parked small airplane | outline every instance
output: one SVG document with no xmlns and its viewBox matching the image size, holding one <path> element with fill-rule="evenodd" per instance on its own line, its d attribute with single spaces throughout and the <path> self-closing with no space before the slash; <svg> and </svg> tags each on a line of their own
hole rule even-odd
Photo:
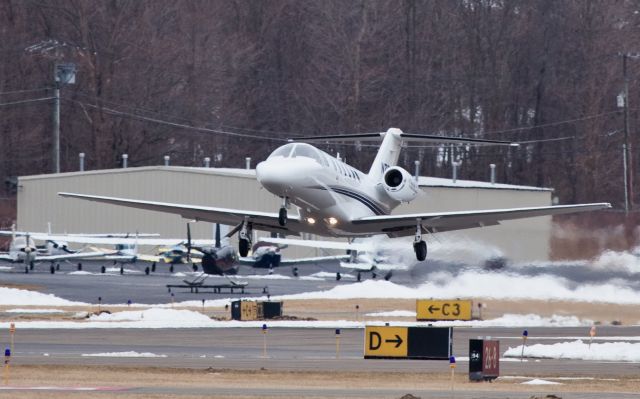
<svg viewBox="0 0 640 399">
<path fill-rule="evenodd" d="M 95 258 L 104 256 L 104 253 L 92 251 L 72 251 L 67 249 L 63 254 L 44 254 L 40 252 L 36 246 L 33 238 L 27 233 L 18 233 L 11 230 L 9 233 L 12 237 L 8 253 L 0 253 L 0 260 L 7 261 L 13 263 L 21 263 L 25 264 L 25 273 L 33 269 L 36 262 L 50 262 L 53 269 L 53 263 L 61 261 L 66 261 L 74 259 Z"/>
<path fill-rule="evenodd" d="M 430 212 L 400 215 L 390 215 L 391 211 L 403 202 L 411 202 L 419 193 L 418 185 L 411 174 L 397 165 L 402 144 L 406 141 L 476 144 L 514 145 L 518 144 L 501 141 L 411 134 L 392 128 L 384 133 L 293 138 L 292 142 L 278 148 L 264 161 L 258 164 L 256 170 L 257 179 L 265 189 L 283 199 L 278 213 L 274 213 L 160 202 L 61 192 L 62 196 L 136 208 L 178 214 L 185 218 L 237 226 L 228 235 L 239 233 L 239 253 L 245 257 L 249 251 L 253 229 L 295 235 L 305 232 L 323 236 L 351 238 L 384 234 L 390 237 L 414 236 L 413 247 L 417 260 L 426 260 L 427 246 L 422 234 L 496 225 L 506 220 L 611 208 L 609 203 L 604 203 L 446 212 Z M 353 141 L 378 140 L 382 137 L 382 144 L 367 175 L 313 146 L 298 141 Z M 288 215 L 290 204 L 298 206 L 298 215 Z"/>
</svg>

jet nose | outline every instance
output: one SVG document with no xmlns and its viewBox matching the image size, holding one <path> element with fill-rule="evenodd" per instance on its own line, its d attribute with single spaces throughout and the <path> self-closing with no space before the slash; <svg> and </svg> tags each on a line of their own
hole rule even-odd
<svg viewBox="0 0 640 399">
<path fill-rule="evenodd" d="M 311 160 L 290 158 L 285 160 L 281 159 L 264 161 L 259 163 L 256 168 L 256 175 L 259 182 L 268 190 L 276 195 L 283 196 L 294 187 L 306 184 L 308 179 L 322 166 Z"/>
</svg>

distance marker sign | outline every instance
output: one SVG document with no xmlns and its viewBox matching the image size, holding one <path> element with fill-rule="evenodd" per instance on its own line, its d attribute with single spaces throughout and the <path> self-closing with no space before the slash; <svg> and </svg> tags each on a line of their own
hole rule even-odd
<svg viewBox="0 0 640 399">
<path fill-rule="evenodd" d="M 468 300 L 419 300 L 416 301 L 417 321 L 440 320 L 471 320 L 472 316 L 472 301 Z"/>
</svg>

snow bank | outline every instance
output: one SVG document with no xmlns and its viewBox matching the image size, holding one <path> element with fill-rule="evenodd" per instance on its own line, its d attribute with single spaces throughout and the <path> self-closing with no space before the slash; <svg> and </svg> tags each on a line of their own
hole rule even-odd
<svg viewBox="0 0 640 399">
<path fill-rule="evenodd" d="M 141 357 L 146 358 L 164 358 L 168 356 L 163 354 L 159 355 L 153 353 L 145 352 L 140 353 L 132 351 L 127 352 L 114 352 L 102 353 L 86 354 L 82 354 L 82 357 L 116 357 L 137 358 Z"/>
<path fill-rule="evenodd" d="M 640 304 L 640 293 L 625 286 L 623 282 L 611 282 L 603 284 L 582 284 L 578 286 L 561 277 L 548 275 L 532 276 L 524 276 L 501 272 L 489 272 L 470 270 L 456 275 L 446 272 L 437 272 L 429 274 L 426 282 L 416 287 L 406 287 L 390 281 L 376 280 L 368 280 L 363 282 L 337 286 L 329 290 L 279 296 L 273 296 L 272 299 L 342 299 L 365 298 L 389 298 L 410 299 L 429 298 L 444 299 L 463 296 L 469 298 L 512 299 L 555 300 L 628 304 Z"/>
<path fill-rule="evenodd" d="M 120 328 L 144 328 L 148 329 L 163 328 L 236 328 L 240 327 L 260 329 L 265 321 L 256 321 L 214 320 L 198 312 L 186 310 L 159 308 L 153 308 L 141 311 L 125 311 L 109 314 L 93 315 L 88 320 L 76 321 L 24 321 L 16 322 L 17 327 L 23 329 L 42 329 L 46 328 L 65 329 Z M 544 318 L 537 315 L 506 315 L 498 319 L 482 321 L 449 321 L 431 322 L 397 321 L 393 322 L 393 326 L 451 326 L 474 327 L 513 326 L 543 327 L 548 326 L 574 326 L 573 322 L 589 325 L 589 322 L 581 322 L 576 318 L 564 318 L 556 316 L 549 318 Z M 341 328 L 345 329 L 354 328 L 362 328 L 366 325 L 384 325 L 388 320 L 359 321 L 343 320 L 317 321 L 278 320 L 266 322 L 270 328 Z M 0 323 L 0 329 L 9 327 L 9 322 Z"/>
<path fill-rule="evenodd" d="M 63 313 L 66 311 L 55 309 L 11 309 L 4 311 L 7 313 L 14 313 L 33 314 L 48 314 Z"/>
<path fill-rule="evenodd" d="M 55 296 L 51 294 L 44 294 L 39 292 L 5 287 L 0 287 L 0 305 L 38 306 L 72 306 L 87 305 L 86 303 L 69 301 Z"/>
<path fill-rule="evenodd" d="M 524 356 L 534 358 L 567 359 L 601 361 L 613 361 L 640 362 L 640 344 L 636 343 L 622 342 L 592 343 L 590 347 L 587 341 L 577 340 L 570 342 L 565 342 L 553 344 L 537 344 L 525 346 Z M 504 354 L 505 357 L 520 357 L 522 350 L 522 345 L 515 347 L 509 347 Z"/>
<path fill-rule="evenodd" d="M 529 381 L 523 382 L 520 384 L 527 385 L 562 385 L 561 383 L 557 382 L 550 381 L 541 379 L 534 379 Z"/>
<path fill-rule="evenodd" d="M 373 317 L 416 317 L 417 315 L 415 311 L 399 310 L 395 310 L 393 311 L 381 312 L 367 313 L 366 316 Z"/>
</svg>

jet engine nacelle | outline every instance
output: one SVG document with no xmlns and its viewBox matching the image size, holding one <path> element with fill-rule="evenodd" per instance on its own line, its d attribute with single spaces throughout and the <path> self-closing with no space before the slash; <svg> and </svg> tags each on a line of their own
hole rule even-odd
<svg viewBox="0 0 640 399">
<path fill-rule="evenodd" d="M 417 197 L 419 188 L 415 180 L 411 174 L 403 168 L 396 166 L 387 169 L 383 176 L 383 186 L 387 194 L 394 200 L 402 202 L 409 202 Z"/>
</svg>

